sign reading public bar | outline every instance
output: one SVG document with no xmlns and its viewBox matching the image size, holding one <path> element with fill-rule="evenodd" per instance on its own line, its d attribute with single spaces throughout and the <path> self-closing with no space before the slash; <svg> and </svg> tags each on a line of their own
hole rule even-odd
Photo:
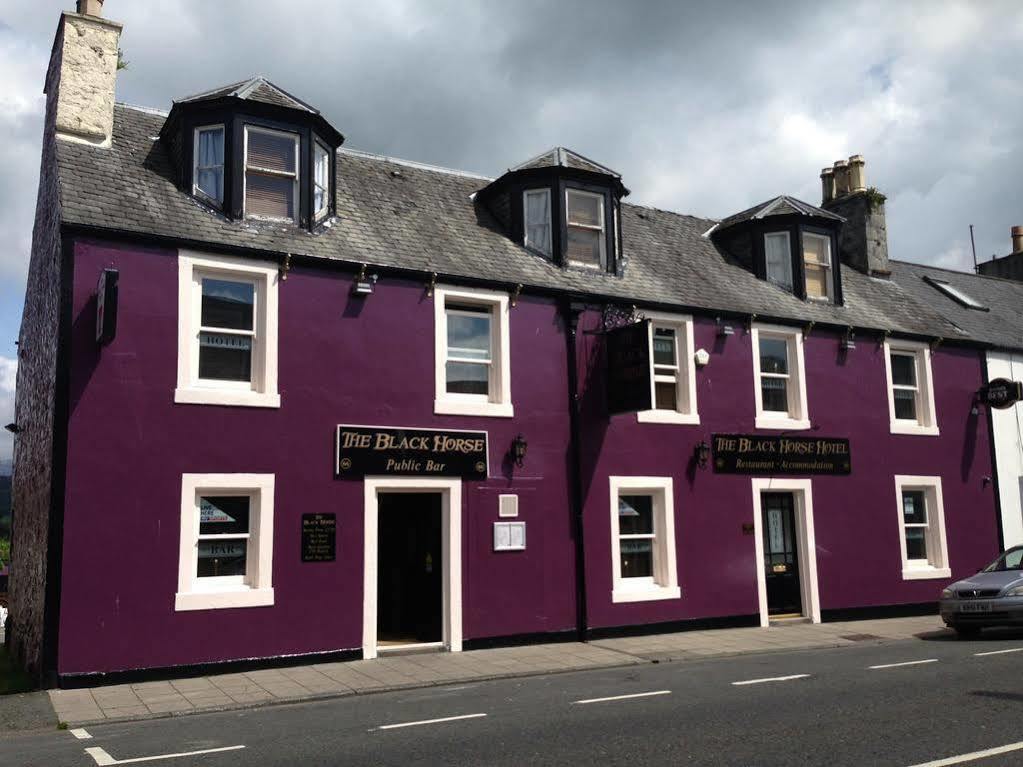
<svg viewBox="0 0 1023 767">
<path fill-rule="evenodd" d="M 332 513 L 328 514 L 318 513 L 308 513 L 302 514 L 301 547 L 301 562 L 333 562 L 336 558 L 336 515 Z"/>
<path fill-rule="evenodd" d="M 851 472 L 850 442 L 846 439 L 810 437 L 721 434 L 712 436 L 712 456 L 714 471 L 720 473 L 776 475 L 797 475 L 814 474 L 847 475 Z"/>
<path fill-rule="evenodd" d="M 652 390 L 650 376 L 650 320 L 645 320 L 612 330 L 606 333 L 608 413 L 612 415 L 652 409 Z"/>
<path fill-rule="evenodd" d="M 369 475 L 453 476 L 465 479 L 485 480 L 488 476 L 487 432 L 447 430 L 431 430 L 395 427 L 380 427 L 339 425 L 337 429 L 336 452 L 336 474 L 342 478 L 359 478 Z"/>
</svg>

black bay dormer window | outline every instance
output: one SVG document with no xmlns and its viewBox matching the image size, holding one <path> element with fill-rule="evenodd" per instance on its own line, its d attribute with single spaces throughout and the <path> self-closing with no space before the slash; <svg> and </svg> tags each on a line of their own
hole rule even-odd
<svg viewBox="0 0 1023 767">
<path fill-rule="evenodd" d="M 201 203 L 231 219 L 257 225 L 262 221 L 277 225 L 293 225 L 314 230 L 336 213 L 335 186 L 337 149 L 344 139 L 316 110 L 263 79 L 253 79 L 176 102 L 159 136 L 178 169 L 181 187 Z"/>
</svg>

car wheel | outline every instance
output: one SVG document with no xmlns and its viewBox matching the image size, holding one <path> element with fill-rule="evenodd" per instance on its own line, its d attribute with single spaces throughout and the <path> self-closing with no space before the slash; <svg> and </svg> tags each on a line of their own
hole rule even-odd
<svg viewBox="0 0 1023 767">
<path fill-rule="evenodd" d="M 970 639 L 979 637 L 981 633 L 981 628 L 974 626 L 955 626 L 954 629 L 959 639 Z"/>
</svg>

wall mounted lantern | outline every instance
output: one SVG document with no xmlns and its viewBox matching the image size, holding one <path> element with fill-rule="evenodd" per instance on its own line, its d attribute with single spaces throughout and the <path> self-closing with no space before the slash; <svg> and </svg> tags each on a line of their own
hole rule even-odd
<svg viewBox="0 0 1023 767">
<path fill-rule="evenodd" d="M 523 467 L 524 459 L 526 455 L 528 443 L 520 432 L 514 439 L 511 444 L 509 455 L 517 467 Z"/>
<path fill-rule="evenodd" d="M 725 322 L 719 317 L 716 319 L 717 331 L 717 337 L 724 338 L 734 335 L 734 328 Z"/>
<path fill-rule="evenodd" d="M 697 466 L 702 469 L 707 467 L 710 455 L 710 447 L 705 440 L 701 440 L 694 448 L 693 458 Z"/>
<path fill-rule="evenodd" d="M 375 285 L 378 280 L 378 274 L 367 275 L 367 266 L 363 264 L 359 273 L 353 283 L 352 292 L 355 295 L 368 295 L 373 293 L 375 289 Z"/>
</svg>

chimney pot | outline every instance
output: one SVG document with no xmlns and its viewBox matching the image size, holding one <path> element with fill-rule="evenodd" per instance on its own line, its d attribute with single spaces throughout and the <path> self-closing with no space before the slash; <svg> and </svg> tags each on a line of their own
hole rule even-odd
<svg viewBox="0 0 1023 767">
<path fill-rule="evenodd" d="M 820 176 L 822 184 L 822 204 L 830 202 L 835 196 L 835 181 L 832 167 L 827 167 L 821 170 Z"/>
<path fill-rule="evenodd" d="M 1013 226 L 1011 230 L 1012 253 L 1018 253 L 1023 252 L 1023 226 Z"/>
<path fill-rule="evenodd" d="M 848 162 L 845 160 L 840 160 L 833 163 L 833 174 L 835 185 L 835 198 L 846 196 L 850 190 L 849 183 L 849 173 Z"/>
<path fill-rule="evenodd" d="M 848 178 L 849 192 L 854 193 L 866 191 L 865 162 L 863 156 L 858 154 L 849 157 L 848 164 Z"/>
<path fill-rule="evenodd" d="M 102 8 L 104 0 L 77 0 L 76 7 L 77 14 L 98 17 L 102 17 Z"/>
</svg>

